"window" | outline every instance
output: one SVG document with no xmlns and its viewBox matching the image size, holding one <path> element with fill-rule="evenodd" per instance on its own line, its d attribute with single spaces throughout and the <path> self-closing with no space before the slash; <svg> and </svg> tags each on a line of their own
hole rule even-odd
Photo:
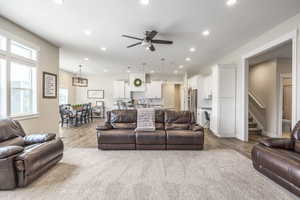
<svg viewBox="0 0 300 200">
<path fill-rule="evenodd" d="M 0 58 L 0 117 L 20 117 L 37 114 L 37 69 L 38 59 L 37 55 L 38 51 L 14 40 L 12 40 L 8 37 L 0 36 Z"/>
<path fill-rule="evenodd" d="M 23 115 L 32 113 L 36 113 L 36 106 L 35 108 L 36 102 L 35 103 L 36 97 L 36 68 L 34 67 L 22 64 L 17 64 L 19 63 L 12 62 L 11 64 L 11 68 L 10 72 L 11 76 L 10 78 L 11 94 L 11 106 L 11 110 L 10 114 L 13 116 L 18 115 Z"/>
<path fill-rule="evenodd" d="M 17 42 L 12 40 L 11 43 L 10 50 L 11 48 L 11 53 L 12 53 L 16 55 L 24 57 L 28 59 L 35 60 L 37 59 L 37 51 L 31 48 L 21 44 Z"/>
<path fill-rule="evenodd" d="M 6 78 L 7 74 L 6 69 L 6 61 L 0 57 L 0 118 L 7 116 L 6 109 Z"/>
<path fill-rule="evenodd" d="M 7 43 L 6 42 L 6 38 L 5 37 L 0 35 L 0 50 L 6 51 Z"/>
<path fill-rule="evenodd" d="M 68 104 L 68 89 L 60 88 L 59 91 L 59 103 L 60 105 L 64 104 Z"/>
</svg>

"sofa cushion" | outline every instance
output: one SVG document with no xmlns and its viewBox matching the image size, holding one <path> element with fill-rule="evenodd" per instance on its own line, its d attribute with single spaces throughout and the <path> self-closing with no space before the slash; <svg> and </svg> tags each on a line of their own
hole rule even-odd
<svg viewBox="0 0 300 200">
<path fill-rule="evenodd" d="M 10 139 L 3 141 L 5 142 L 0 142 L 0 147 L 11 146 L 21 146 L 21 147 L 25 146 L 25 143 L 23 138 L 21 137 L 16 137 L 11 139 Z"/>
<path fill-rule="evenodd" d="M 164 130 L 157 130 L 153 132 L 136 132 L 136 144 L 153 145 L 162 145 L 166 144 L 166 134 Z"/>
<path fill-rule="evenodd" d="M 137 116 L 137 111 L 135 110 L 114 110 L 110 112 L 110 122 L 113 128 L 116 129 L 134 129 L 136 128 Z"/>
<path fill-rule="evenodd" d="M 270 148 L 262 145 L 262 144 L 255 146 L 252 152 L 253 162 L 262 167 L 270 170 L 277 175 L 287 180 L 292 183 L 298 187 L 300 187 L 300 154 L 292 151 L 274 148 Z"/>
<path fill-rule="evenodd" d="M 180 112 L 174 111 L 165 111 L 165 129 L 168 130 L 189 130 L 191 125 L 191 113 L 188 111 L 178 111 Z"/>
<path fill-rule="evenodd" d="M 166 123 L 165 126 L 165 130 L 189 130 L 190 128 L 190 124 L 186 123 Z"/>
<path fill-rule="evenodd" d="M 25 145 L 30 145 L 38 143 L 44 143 L 52 140 L 56 138 L 56 134 L 52 133 L 49 133 L 45 134 L 34 134 L 27 136 L 24 137 Z"/>
<path fill-rule="evenodd" d="M 110 122 L 113 123 L 136 123 L 137 121 L 137 111 L 135 110 L 113 110 L 115 111 L 111 111 L 110 116 Z"/>
<path fill-rule="evenodd" d="M 135 134 L 134 130 L 124 129 L 110 129 L 112 130 L 100 131 L 98 134 L 98 140 L 99 144 L 135 144 Z"/>
<path fill-rule="evenodd" d="M 115 129 L 136 129 L 137 125 L 137 123 L 111 123 L 111 124 L 114 130 Z"/>
<path fill-rule="evenodd" d="M 188 111 L 165 111 L 165 123 L 172 123 L 187 124 L 191 124 L 191 113 Z"/>
<path fill-rule="evenodd" d="M 167 137 L 167 144 L 186 145 L 184 144 L 198 145 L 202 145 L 204 142 L 204 133 L 202 132 L 195 132 L 191 130 L 168 130 L 166 131 Z"/>
<path fill-rule="evenodd" d="M 0 142 L 20 136 L 20 137 L 24 137 L 25 135 L 25 133 L 23 129 L 19 123 L 19 122 L 13 120 L 7 119 L 3 119 L 1 120 L 0 121 Z"/>
</svg>

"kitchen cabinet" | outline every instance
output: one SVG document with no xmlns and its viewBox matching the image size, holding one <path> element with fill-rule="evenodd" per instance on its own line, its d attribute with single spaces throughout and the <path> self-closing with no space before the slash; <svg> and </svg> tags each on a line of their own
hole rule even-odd
<svg viewBox="0 0 300 200">
<path fill-rule="evenodd" d="M 160 81 L 152 81 L 152 82 L 147 84 L 146 86 L 146 90 L 145 97 L 151 99 L 161 99 L 162 97 L 162 82 Z"/>
<path fill-rule="evenodd" d="M 113 98 L 117 99 L 121 99 L 125 98 L 125 81 L 114 81 L 113 86 Z"/>
<path fill-rule="evenodd" d="M 212 97 L 212 84 L 213 86 L 212 76 L 207 76 L 203 78 L 203 84 L 204 92 L 203 90 L 204 95 L 203 95 L 205 99 L 211 99 Z"/>
<path fill-rule="evenodd" d="M 130 85 L 127 81 L 124 86 L 125 94 L 125 99 L 131 99 L 131 90 Z"/>
</svg>

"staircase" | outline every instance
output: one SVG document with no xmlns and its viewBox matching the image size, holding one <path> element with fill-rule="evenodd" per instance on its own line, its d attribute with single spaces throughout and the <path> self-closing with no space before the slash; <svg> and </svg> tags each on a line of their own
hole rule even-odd
<svg viewBox="0 0 300 200">
<path fill-rule="evenodd" d="M 249 126 L 249 135 L 262 135 L 262 129 L 258 128 L 258 124 L 254 121 L 253 117 L 249 115 L 248 128 Z"/>
<path fill-rule="evenodd" d="M 258 126 L 256 119 L 254 119 L 250 113 L 249 111 L 249 122 L 248 120 L 249 135 L 262 135 L 263 130 L 259 127 L 263 127 L 262 126 Z M 266 107 L 263 102 L 256 96 L 254 92 L 249 91 L 248 96 L 249 94 L 249 101 L 253 102 L 252 106 L 253 105 L 255 109 L 255 110 L 259 111 L 263 113 L 265 111 Z M 251 110 L 250 106 L 249 108 L 249 110 Z M 250 103 L 248 104 L 250 105 Z"/>
</svg>

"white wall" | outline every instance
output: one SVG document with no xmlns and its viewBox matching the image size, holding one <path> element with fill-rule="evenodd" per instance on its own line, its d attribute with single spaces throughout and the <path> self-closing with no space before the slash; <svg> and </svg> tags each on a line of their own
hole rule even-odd
<svg viewBox="0 0 300 200">
<path fill-rule="evenodd" d="M 40 51 L 38 71 L 38 111 L 40 115 L 38 118 L 23 120 L 21 122 L 26 132 L 31 133 L 35 133 L 43 131 L 48 132 L 52 132 L 57 133 L 59 120 L 58 116 L 58 99 L 42 99 L 42 72 L 48 72 L 53 73 L 58 75 L 59 69 L 59 48 L 53 45 L 39 37 L 35 35 L 21 27 L 1 17 L 0 18 L 0 29 L 5 31 L 11 34 L 20 39 L 35 45 L 39 47 Z"/>
<path fill-rule="evenodd" d="M 128 76 L 127 72 L 122 74 L 101 74 L 85 77 L 89 79 L 89 84 L 88 88 L 76 88 L 76 103 L 85 103 L 90 102 L 94 104 L 97 102 L 95 101 L 101 101 L 101 99 L 88 99 L 87 96 L 87 90 L 104 90 L 104 97 L 105 105 L 107 109 L 111 109 L 113 108 L 113 104 L 115 101 L 113 98 L 113 82 L 116 80 L 128 80 Z M 173 82 L 182 82 L 183 78 L 184 77 L 178 76 L 171 76 L 173 75 L 167 76 L 158 74 L 150 75 L 150 79 L 156 81 Z"/>
<path fill-rule="evenodd" d="M 207 73 L 211 68 L 217 64 L 235 64 L 238 66 L 237 71 L 237 103 L 236 105 L 237 119 L 236 123 L 238 132 L 236 133 L 237 137 L 241 139 L 243 138 L 242 127 L 243 125 L 242 120 L 245 116 L 242 116 L 242 88 L 242 68 L 241 70 L 242 64 L 242 57 L 252 51 L 260 47 L 261 47 L 270 42 L 277 39 L 286 34 L 299 29 L 300 25 L 300 13 L 285 22 L 275 27 L 274 28 L 246 44 L 238 49 L 232 52 L 228 52 L 228 55 L 224 57 L 214 61 L 213 60 L 211 65 L 205 66 L 199 71 L 202 73 Z M 298 69 L 300 62 L 300 39 L 298 36 L 298 47 L 297 51 Z M 300 92 L 297 97 L 297 101 L 299 101 Z M 298 115 L 296 120 L 299 120 L 300 118 Z"/>
<path fill-rule="evenodd" d="M 291 73 L 292 71 L 292 66 L 291 59 L 281 59 L 279 58 L 264 62 L 250 67 L 249 74 L 249 88 L 252 93 L 265 105 L 265 109 L 261 110 L 254 105 L 249 100 L 249 107 L 252 112 L 264 127 L 264 134 L 271 137 L 275 137 L 280 135 L 277 131 L 278 129 L 280 105 L 279 106 L 280 98 L 280 74 Z"/>
<path fill-rule="evenodd" d="M 250 67 L 249 74 L 249 90 L 265 105 L 265 109 L 260 112 L 255 112 L 255 106 L 252 106 L 251 100 L 249 101 L 250 109 L 257 119 L 260 119 L 260 123 L 264 125 L 264 133 L 267 135 L 272 136 L 276 135 L 277 115 L 277 92 L 276 88 L 277 80 L 277 59 L 258 64 L 254 66 Z"/>
</svg>

